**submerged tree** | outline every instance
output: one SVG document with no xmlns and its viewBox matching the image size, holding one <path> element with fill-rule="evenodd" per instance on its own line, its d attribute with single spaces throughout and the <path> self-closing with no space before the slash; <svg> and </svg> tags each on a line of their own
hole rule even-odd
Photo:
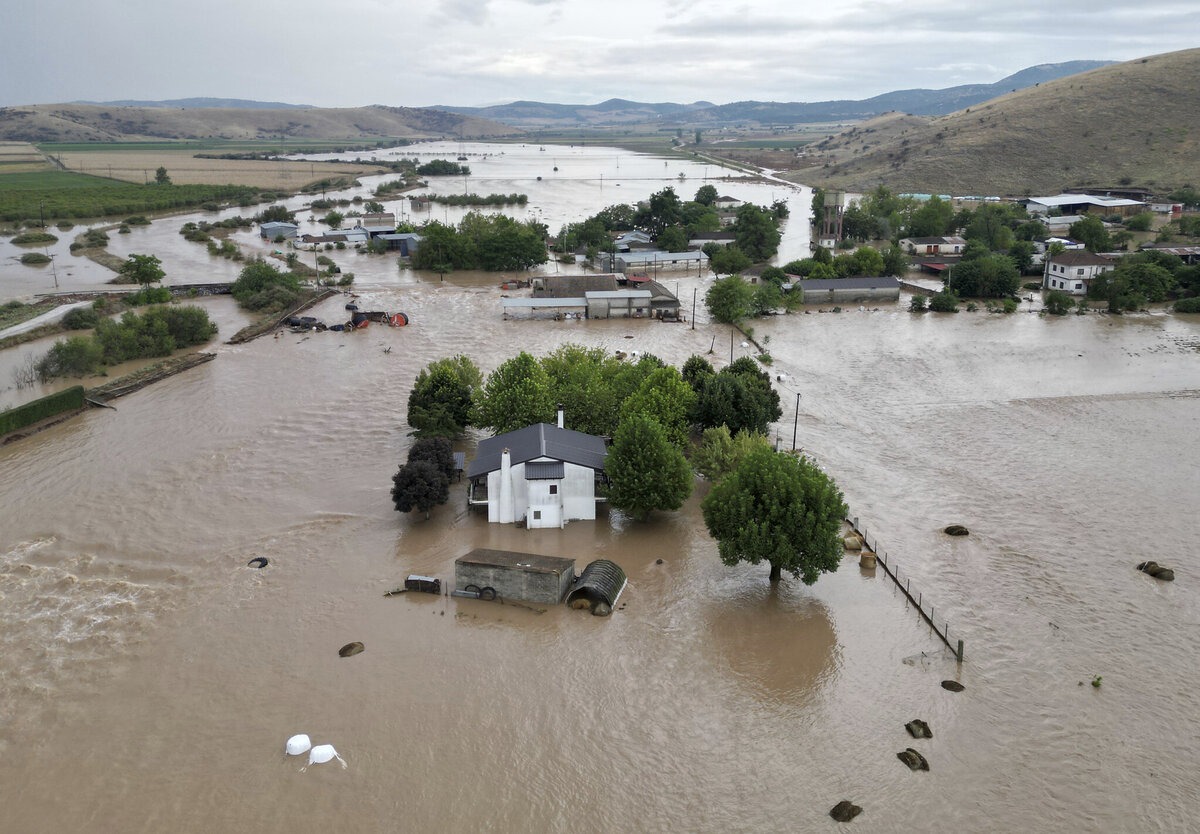
<svg viewBox="0 0 1200 834">
<path fill-rule="evenodd" d="M 842 554 L 841 525 L 847 510 L 840 492 L 832 480 L 807 459 L 757 448 L 744 457 L 736 468 L 717 483 L 702 503 L 703 515 L 710 534 L 716 539 L 722 562 L 732 566 L 743 560 L 755 565 L 765 561 L 771 566 L 770 581 L 779 581 L 784 568 L 807 584 L 813 584 L 821 573 L 836 571 Z"/>
<path fill-rule="evenodd" d="M 481 380 L 481 373 L 469 357 L 459 355 L 431 363 L 419 373 L 409 397 L 407 420 L 420 436 L 439 437 L 454 437 L 463 432 L 472 422 L 474 396 Z"/>
<path fill-rule="evenodd" d="M 409 512 L 415 509 L 424 512 L 427 519 L 434 507 L 447 501 L 449 496 L 449 479 L 435 464 L 425 460 L 420 460 L 403 465 L 393 477 L 393 486 L 391 493 L 396 511 Z"/>
<path fill-rule="evenodd" d="M 131 254 L 125 262 L 119 268 L 118 273 L 136 283 L 146 286 L 161 281 L 165 277 L 165 273 L 162 269 L 160 259 L 153 255 L 147 255 Z"/>
<path fill-rule="evenodd" d="M 623 420 L 616 433 L 606 464 L 606 473 L 610 479 L 609 501 L 611 505 L 642 521 L 654 510 L 677 510 L 690 494 L 692 486 L 692 470 L 682 452 L 672 443 L 663 427 L 655 419 L 636 412 Z"/>
</svg>

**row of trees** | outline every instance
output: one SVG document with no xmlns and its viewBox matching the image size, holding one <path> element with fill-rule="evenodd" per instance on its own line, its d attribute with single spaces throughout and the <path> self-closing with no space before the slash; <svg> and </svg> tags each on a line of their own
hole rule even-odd
<svg viewBox="0 0 1200 834">
<path fill-rule="evenodd" d="M 514 271 L 527 269 L 548 260 L 545 242 L 546 226 L 534 220 L 519 221 L 504 215 L 490 215 L 470 211 L 457 226 L 446 225 L 436 221 L 429 222 L 419 229 L 423 240 L 411 259 L 415 268 L 447 272 L 457 269 L 476 269 Z"/>
<path fill-rule="evenodd" d="M 772 451 L 765 436 L 769 424 L 781 416 L 779 401 L 768 376 L 749 358 L 740 359 L 717 373 L 705 358 L 693 355 L 680 371 L 649 355 L 635 362 L 622 361 L 600 349 L 566 345 L 539 360 L 524 352 L 507 360 L 485 379 L 473 361 L 462 355 L 433 362 L 419 374 L 409 399 L 408 421 L 422 435 L 393 479 L 393 498 L 398 511 L 428 510 L 446 499 L 451 462 L 447 437 L 473 424 L 501 433 L 552 419 L 557 401 L 563 403 L 567 424 L 576 430 L 613 436 L 606 464 L 609 504 L 635 518 L 644 520 L 653 511 L 678 509 L 691 493 L 696 470 L 717 484 L 701 506 L 724 563 L 770 563 L 772 581 L 778 580 L 785 568 L 810 585 L 821 572 L 835 570 L 840 556 L 840 525 L 847 509 L 835 484 L 808 460 Z M 693 447 L 694 431 L 703 429 L 701 441 Z"/>
<path fill-rule="evenodd" d="M 160 305 L 151 307 L 143 315 L 127 311 L 120 320 L 99 319 L 92 334 L 58 341 L 38 364 L 37 369 L 40 378 L 44 380 L 62 376 L 82 376 L 98 372 L 102 367 L 140 358 L 170 356 L 176 349 L 206 342 L 217 332 L 217 327 L 209 318 L 206 310 L 191 306 Z"/>
</svg>

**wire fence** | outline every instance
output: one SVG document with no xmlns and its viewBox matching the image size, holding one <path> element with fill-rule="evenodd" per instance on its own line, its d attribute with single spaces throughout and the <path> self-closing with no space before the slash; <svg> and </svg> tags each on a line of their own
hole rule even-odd
<svg viewBox="0 0 1200 834">
<path fill-rule="evenodd" d="M 924 607 L 923 591 L 913 589 L 911 585 L 911 577 L 902 577 L 899 565 L 878 546 L 878 540 L 872 540 L 866 529 L 860 526 L 858 517 L 847 519 L 854 531 L 862 537 L 865 546 L 875 554 L 877 563 L 883 567 L 885 573 L 905 596 L 907 602 L 915 606 L 920 617 L 928 623 L 935 635 L 943 641 L 961 663 L 964 658 L 964 641 L 956 636 L 952 643 L 949 621 L 935 619 L 936 610 L 932 602 L 928 608 Z"/>
</svg>

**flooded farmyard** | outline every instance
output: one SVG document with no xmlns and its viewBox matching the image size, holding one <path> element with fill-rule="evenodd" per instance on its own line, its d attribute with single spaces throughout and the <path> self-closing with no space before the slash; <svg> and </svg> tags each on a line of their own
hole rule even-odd
<svg viewBox="0 0 1200 834">
<path fill-rule="evenodd" d="M 779 316 L 756 325 L 769 342 L 785 414 L 775 430 L 785 448 L 792 438 L 839 481 L 852 511 L 967 645 L 958 666 L 882 572 L 861 571 L 854 554 L 810 588 L 790 578 L 771 588 L 765 567 L 723 567 L 698 511 L 704 483 L 681 510 L 634 523 L 613 510 L 557 530 L 522 530 L 467 511 L 463 483 L 428 521 L 392 510 L 390 480 L 411 442 L 404 412 L 414 376 L 427 362 L 461 351 L 489 370 L 520 349 L 539 356 L 566 342 L 654 353 L 674 365 L 699 352 L 721 367 L 731 359 L 729 328 L 707 322 L 503 320 L 496 274 L 421 275 L 399 270 L 393 257 L 344 256 L 364 306 L 408 312 L 411 326 L 285 336 L 218 348 L 218 359 L 0 451 L 0 793 L 7 831 L 275 831 L 306 829 L 560 831 L 589 827 L 652 831 L 819 831 L 841 798 L 862 805 L 861 830 L 1183 830 L 1198 811 L 1192 780 L 1200 652 L 1184 637 L 1197 622 L 1195 557 L 1177 544 L 1196 538 L 1200 321 L 1184 316 L 910 315 L 905 305 Z M 619 562 L 631 582 L 611 618 L 412 594 L 385 598 L 410 572 L 451 578 L 455 558 L 479 546 Z M 572 173 L 570 153 L 509 148 L 480 192 L 526 191 L 551 227 L 672 184 L 688 195 L 704 176 L 615 150 L 537 203 L 535 176 Z M 176 234 L 183 217 L 123 236 L 130 251 L 159 250 L 173 280 L 210 256 Z M 284 758 L 284 740 L 296 732 L 336 746 L 348 768 Z M 659 277 L 689 305 L 711 280 L 691 273 Z M 1177 581 L 1163 584 L 1133 569 L 1149 557 L 1176 568 Z M 729 183 L 721 191 L 767 203 L 771 184 Z M 895 756 L 911 745 L 928 757 L 930 773 L 911 773 Z M 788 228 L 782 261 L 807 252 L 807 234 Z M 934 738 L 915 743 L 903 729 L 915 717 L 929 722 Z M 335 321 L 346 299 L 332 298 L 314 313 Z M 801 226 L 808 195 L 795 191 L 792 226 Z M 341 659 L 338 648 L 357 639 L 366 651 Z M 952 522 L 971 528 L 965 539 L 941 534 Z M 966 685 L 960 694 L 940 688 L 948 677 Z"/>
</svg>

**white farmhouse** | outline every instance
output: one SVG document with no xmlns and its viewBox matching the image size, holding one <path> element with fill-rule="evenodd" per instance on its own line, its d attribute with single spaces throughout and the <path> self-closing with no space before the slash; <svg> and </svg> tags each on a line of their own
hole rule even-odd
<svg viewBox="0 0 1200 834">
<path fill-rule="evenodd" d="M 562 409 L 559 409 L 559 425 L 539 423 L 482 441 L 468 469 L 468 505 L 487 506 L 489 522 L 504 523 L 524 522 L 528 528 L 560 528 L 569 520 L 595 520 L 597 499 L 596 483 L 604 481 L 606 446 L 602 438 L 562 428 Z"/>
<path fill-rule="evenodd" d="M 1099 274 L 1112 270 L 1115 265 L 1112 259 L 1081 250 L 1073 250 L 1045 259 L 1043 289 L 1067 292 L 1073 295 L 1084 295 L 1093 279 Z"/>
</svg>

